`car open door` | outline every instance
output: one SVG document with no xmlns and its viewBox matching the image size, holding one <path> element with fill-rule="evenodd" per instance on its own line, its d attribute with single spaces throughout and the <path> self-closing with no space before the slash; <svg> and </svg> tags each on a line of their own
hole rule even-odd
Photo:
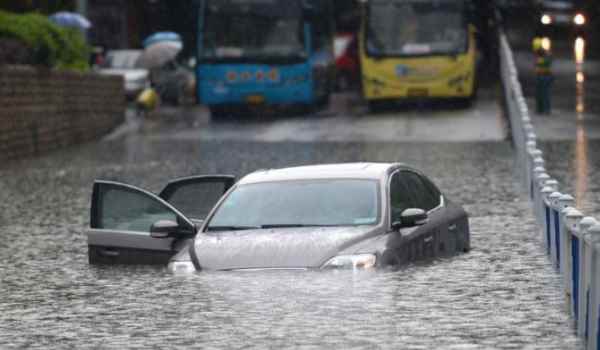
<svg viewBox="0 0 600 350">
<path fill-rule="evenodd" d="M 166 201 L 179 210 L 187 217 L 191 219 L 197 226 L 204 220 L 211 210 L 219 200 L 233 185 L 235 181 L 235 177 L 230 175 L 211 175 L 209 176 L 198 176 L 182 178 L 169 182 L 165 188 L 160 192 L 159 197 Z"/>
<path fill-rule="evenodd" d="M 195 224 L 177 209 L 162 198 L 144 190 L 129 185 L 107 181 L 96 181 L 93 188 L 90 229 L 88 233 L 89 263 L 94 264 L 127 264 L 146 265 L 167 264 L 170 258 L 185 246 L 185 242 L 195 236 L 196 230 Z"/>
<path fill-rule="evenodd" d="M 89 262 L 93 264 L 128 264 L 145 265 L 166 264 L 172 256 L 179 252 L 196 233 L 196 229 L 220 198 L 235 183 L 235 177 L 228 175 L 213 175 L 188 177 L 171 181 L 157 196 L 147 191 L 125 184 L 108 181 L 96 181 L 93 188 L 91 215 L 91 227 L 88 232 Z"/>
</svg>

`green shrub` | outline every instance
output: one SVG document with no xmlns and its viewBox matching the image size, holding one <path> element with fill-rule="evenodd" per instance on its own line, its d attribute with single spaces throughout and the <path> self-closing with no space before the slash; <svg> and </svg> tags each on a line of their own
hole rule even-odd
<svg viewBox="0 0 600 350">
<path fill-rule="evenodd" d="M 88 59 L 90 51 L 81 32 L 75 29 L 62 28 L 52 23 L 47 17 L 37 14 L 33 14 L 18 15 L 0 11 L 0 38 L 16 39 L 23 42 L 29 48 L 33 64 L 62 69 L 71 69 L 84 70 L 88 68 Z"/>
</svg>

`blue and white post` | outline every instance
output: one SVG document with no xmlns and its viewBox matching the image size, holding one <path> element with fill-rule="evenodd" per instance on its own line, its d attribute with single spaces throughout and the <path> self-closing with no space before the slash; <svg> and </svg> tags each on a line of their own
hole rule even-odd
<svg viewBox="0 0 600 350">
<path fill-rule="evenodd" d="M 565 215 L 569 212 L 565 209 L 572 209 L 575 204 L 574 198 L 571 195 L 565 194 L 560 197 L 558 201 L 558 205 L 556 209 L 559 217 L 558 233 L 559 260 L 558 258 L 559 266 L 559 270 L 563 275 L 563 276 L 567 274 L 569 270 L 567 263 L 568 254 L 570 253 L 569 246 L 570 248 L 570 241 L 568 235 Z"/>
<path fill-rule="evenodd" d="M 576 233 L 578 240 L 578 271 L 577 286 L 578 302 L 577 329 L 577 334 L 581 337 L 585 337 L 586 335 L 589 304 L 588 284 L 589 276 L 589 266 L 590 262 L 588 258 L 590 254 L 586 239 L 589 228 L 599 223 L 594 218 L 587 216 L 580 221 Z"/>
<path fill-rule="evenodd" d="M 550 223 L 549 227 L 550 239 L 550 256 L 554 266 L 558 269 L 560 268 L 560 252 L 561 254 L 560 246 L 560 225 L 559 208 L 560 210 L 559 200 L 562 196 L 562 194 L 558 192 L 552 192 L 548 197 L 548 205 L 550 213 Z"/>
<path fill-rule="evenodd" d="M 590 288 L 590 293 L 589 328 L 587 343 L 587 349 L 597 350 L 600 343 L 599 335 L 600 323 L 600 243 L 600 225 L 594 225 L 588 229 L 588 237 L 592 250 L 590 270 L 590 278 L 589 282 Z"/>
<path fill-rule="evenodd" d="M 535 138 L 532 139 L 528 136 L 526 144 L 526 155 L 524 171 L 525 171 L 524 177 L 526 188 L 530 189 L 530 185 L 532 180 L 533 169 L 535 168 L 534 162 L 534 158 L 531 153 L 537 148 L 537 142 Z M 531 190 L 528 191 L 531 199 Z"/>
<path fill-rule="evenodd" d="M 549 186 L 544 186 L 541 191 L 541 212 L 543 223 L 542 227 L 543 231 L 544 240 L 547 254 L 550 255 L 551 243 L 551 209 L 550 205 L 549 196 L 554 192 L 555 192 L 553 188 Z"/>
<path fill-rule="evenodd" d="M 546 181 L 550 180 L 550 176 L 546 173 L 541 173 L 536 179 L 536 186 L 534 198 L 535 211 L 539 226 L 544 228 L 545 222 L 543 207 L 543 203 L 544 199 L 542 193 L 542 191 L 545 186 Z M 554 191 L 549 191 L 550 193 Z"/>
<path fill-rule="evenodd" d="M 576 322 L 578 314 L 577 306 L 578 302 L 578 296 L 577 292 L 578 288 L 579 270 L 578 245 L 578 241 L 577 237 L 574 233 L 583 217 L 582 213 L 573 207 L 569 207 L 563 210 L 564 240 L 566 253 L 565 256 L 564 268 L 565 272 L 563 276 L 564 278 L 565 293 L 566 295 L 568 312 L 575 321 Z"/>
<path fill-rule="evenodd" d="M 544 161 L 541 157 L 534 159 L 534 165 L 536 160 L 541 160 L 542 165 L 536 166 L 534 166 L 530 184 L 528 185 L 530 194 L 530 198 L 533 204 L 535 211 L 536 196 L 537 184 L 537 180 L 540 175 L 546 173 L 546 170 L 543 165 Z"/>
</svg>

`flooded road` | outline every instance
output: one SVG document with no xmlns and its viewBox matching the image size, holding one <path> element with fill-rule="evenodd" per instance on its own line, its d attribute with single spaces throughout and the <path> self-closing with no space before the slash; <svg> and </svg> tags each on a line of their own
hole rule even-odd
<svg viewBox="0 0 600 350">
<path fill-rule="evenodd" d="M 0 242 L 0 348 L 285 348 L 494 349 L 577 349 L 580 345 L 572 332 L 560 288 L 560 280 L 545 255 L 527 203 L 514 176 L 514 158 L 509 142 L 492 140 L 475 142 L 392 142 L 364 141 L 312 142 L 282 141 L 263 142 L 226 139 L 178 138 L 173 135 L 190 131 L 163 132 L 152 130 L 35 159 L 11 163 L 0 170 L 0 233 L 3 238 Z M 164 269 L 125 267 L 89 267 L 84 231 L 87 226 L 92 181 L 97 178 L 125 181 L 157 192 L 170 178 L 202 173 L 230 173 L 240 176 L 259 168 L 318 163 L 353 161 L 402 161 L 421 169 L 436 181 L 447 196 L 464 205 L 471 216 L 473 252 L 460 256 L 406 267 L 398 271 L 359 272 L 343 271 L 202 273 L 185 277 L 168 275 Z"/>
</svg>

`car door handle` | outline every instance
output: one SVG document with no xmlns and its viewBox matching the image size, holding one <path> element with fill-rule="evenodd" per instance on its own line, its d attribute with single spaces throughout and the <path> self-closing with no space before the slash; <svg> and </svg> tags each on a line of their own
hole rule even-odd
<svg viewBox="0 0 600 350">
<path fill-rule="evenodd" d="M 426 237 L 424 240 L 424 243 L 429 243 L 433 241 L 433 236 L 428 236 L 430 237 Z"/>
<path fill-rule="evenodd" d="M 102 256 L 109 257 L 118 257 L 120 254 L 120 252 L 116 250 L 108 249 L 100 249 L 99 252 Z"/>
<path fill-rule="evenodd" d="M 450 231 L 456 231 L 457 229 L 457 225 L 455 224 L 451 225 L 448 227 L 449 232 Z"/>
</svg>

